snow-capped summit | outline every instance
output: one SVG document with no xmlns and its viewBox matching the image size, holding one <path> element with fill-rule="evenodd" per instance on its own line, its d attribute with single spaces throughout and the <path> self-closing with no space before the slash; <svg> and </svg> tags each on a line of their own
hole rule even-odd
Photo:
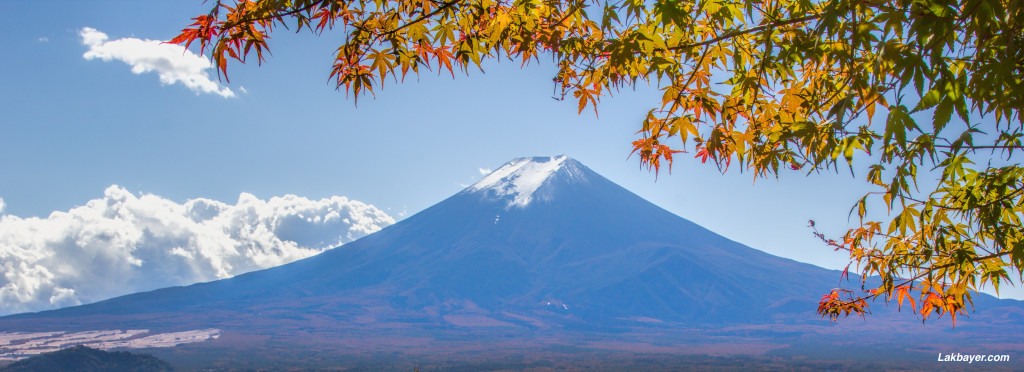
<svg viewBox="0 0 1024 372">
<path fill-rule="evenodd" d="M 503 199 L 508 200 L 508 207 L 524 207 L 528 205 L 535 199 L 545 197 L 539 196 L 538 190 L 556 175 L 563 174 L 569 182 L 581 180 L 585 178 L 578 162 L 564 155 L 549 157 L 516 158 L 489 174 L 466 190 L 470 192 L 483 192 L 489 195 Z"/>
</svg>

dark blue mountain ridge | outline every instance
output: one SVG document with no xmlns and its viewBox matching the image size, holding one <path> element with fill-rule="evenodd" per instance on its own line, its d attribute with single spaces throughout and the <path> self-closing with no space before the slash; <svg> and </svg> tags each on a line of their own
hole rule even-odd
<svg viewBox="0 0 1024 372">
<path fill-rule="evenodd" d="M 819 298 L 839 283 L 840 272 L 774 256 L 734 242 L 654 205 L 565 156 L 515 159 L 474 185 L 421 212 L 362 239 L 300 261 L 223 280 L 134 294 L 86 305 L 0 318 L 0 330 L 102 329 L 106 327 L 145 327 L 149 329 L 216 328 L 250 334 L 280 335 L 298 332 L 340 332 L 346 334 L 389 334 L 391 338 L 412 335 L 435 338 L 458 334 L 461 340 L 513 334 L 536 334 L 559 329 L 586 332 L 628 333 L 634 327 L 644 327 L 645 338 L 655 334 L 678 335 L 689 329 L 783 332 L 839 332 L 814 313 Z M 1002 342 L 1004 332 L 1018 332 L 1024 322 L 1024 307 L 1020 302 L 976 295 L 977 315 L 958 323 L 956 334 L 978 336 L 990 342 Z M 903 327 L 912 334 L 923 328 L 914 316 L 876 303 L 869 327 L 888 329 Z M 945 322 L 927 332 L 951 332 Z M 864 323 L 857 318 L 846 323 Z"/>
</svg>

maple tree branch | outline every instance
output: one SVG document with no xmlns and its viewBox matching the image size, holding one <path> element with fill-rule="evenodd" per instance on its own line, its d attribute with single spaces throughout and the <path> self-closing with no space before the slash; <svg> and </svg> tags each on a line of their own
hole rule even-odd
<svg viewBox="0 0 1024 372">
<path fill-rule="evenodd" d="M 556 23 L 552 25 L 555 26 L 560 26 L 571 16 L 577 12 L 580 8 L 580 7 L 574 5 L 570 5 L 570 11 Z"/>
<path fill-rule="evenodd" d="M 767 24 L 743 30 L 738 30 L 724 34 L 714 38 L 701 42 L 668 47 L 667 50 L 676 50 L 685 49 L 713 44 L 723 40 L 750 33 L 761 31 L 767 29 L 791 24 L 804 22 L 820 18 L 823 14 L 816 14 L 807 16 L 781 21 L 777 21 Z"/>
<path fill-rule="evenodd" d="M 380 43 L 384 37 L 397 33 L 401 30 L 416 24 L 432 17 L 462 1 L 463 0 L 453 0 L 448 2 L 442 3 L 439 7 L 427 14 L 423 14 L 415 19 L 403 24 L 395 29 L 373 35 L 372 37 L 368 36 L 368 42 L 358 44 L 365 45 L 366 50 L 363 50 L 357 46 L 355 55 L 359 56 L 357 60 L 361 60 L 363 55 L 372 49 L 373 45 Z M 372 32 L 354 23 L 350 25 L 357 29 L 367 32 Z M 432 1 L 433 4 L 438 2 Z"/>
<path fill-rule="evenodd" d="M 971 212 L 972 210 L 976 210 L 987 207 L 1000 202 L 1020 196 L 1021 193 L 1024 192 L 1024 188 L 1018 188 L 1010 193 L 1002 196 L 998 198 L 966 209 L 962 208 L 956 208 L 941 204 L 933 204 L 933 206 L 941 209 L 965 213 Z M 915 202 L 922 205 L 926 204 L 926 202 L 903 194 L 902 198 Z"/>
<path fill-rule="evenodd" d="M 822 14 L 811 15 L 782 21 L 778 21 L 763 25 L 747 29 L 733 31 L 705 41 L 680 45 L 664 48 L 654 48 L 653 51 L 659 52 L 674 51 L 710 45 L 720 41 L 749 33 L 756 32 L 769 28 L 773 28 L 786 25 L 808 21 L 820 18 Z M 610 51 L 598 54 L 601 56 L 610 56 Z M 603 40 L 606 43 L 610 40 Z"/>
<path fill-rule="evenodd" d="M 935 271 L 954 266 L 958 263 L 952 262 L 947 264 L 930 267 L 925 271 L 909 279 L 903 281 L 897 285 L 893 285 L 892 288 L 902 287 L 906 285 L 931 274 Z M 840 301 L 840 305 L 846 305 L 853 304 L 880 296 L 888 293 L 884 291 L 880 291 L 877 293 L 872 293 L 868 295 L 858 297 L 847 300 Z M 1004 252 L 996 254 L 992 254 L 980 257 L 976 257 L 970 260 L 971 262 L 975 262 L 1003 256 L 1010 254 L 1010 252 Z M 886 299 L 886 303 L 890 300 Z"/>
<path fill-rule="evenodd" d="M 695 80 L 696 74 L 700 69 L 700 66 L 704 61 L 706 57 L 710 50 L 706 45 L 697 62 L 693 71 L 691 71 L 686 83 L 680 87 L 680 93 L 677 97 L 677 100 L 681 98 L 683 90 L 688 89 L 690 84 Z"/>
<path fill-rule="evenodd" d="M 965 145 L 958 148 L 971 150 L 990 149 L 1000 149 L 1007 150 L 1009 149 L 1024 150 L 1024 146 L 1018 145 Z M 932 146 L 939 148 L 946 148 L 948 149 L 954 147 L 951 145 L 943 145 L 935 144 Z"/>
<path fill-rule="evenodd" d="M 235 22 L 226 22 L 222 25 L 222 29 L 227 29 L 246 23 L 250 23 L 276 19 L 280 21 L 282 18 L 300 13 L 312 9 L 318 5 L 321 5 L 324 1 L 311 3 L 307 7 L 297 8 L 287 12 L 269 15 L 262 17 L 251 18 L 245 19 L 241 19 Z M 220 1 L 218 1 L 218 6 L 220 6 Z"/>
<path fill-rule="evenodd" d="M 845 246 L 845 244 L 841 245 L 832 240 L 827 239 L 824 234 L 819 232 L 812 223 L 813 234 L 828 245 L 837 247 L 835 251 L 842 250 L 849 252 L 851 248 Z M 974 262 L 1002 256 L 1013 253 L 1007 250 L 999 253 L 994 253 L 986 249 L 980 245 L 972 245 L 976 249 L 981 249 L 989 255 L 971 258 L 969 261 Z M 955 263 L 950 263 L 938 266 L 924 266 L 905 264 L 908 268 L 922 270 L 926 270 L 925 274 L 934 270 L 938 270 L 952 266 Z M 856 260 L 859 262 L 865 258 L 869 259 L 884 259 L 890 255 L 882 253 L 876 248 L 872 248 L 870 251 L 863 254 L 864 258 Z M 897 236 L 879 232 L 877 233 L 869 233 L 873 236 L 882 237 L 889 239 L 893 239 L 906 240 Z M 905 257 L 922 256 L 931 256 L 922 253 L 912 252 L 901 254 Z M 940 257 L 953 258 L 947 254 Z M 912 279 L 921 278 L 919 276 Z"/>
<path fill-rule="evenodd" d="M 453 1 L 446 2 L 441 5 L 436 9 L 428 14 L 424 14 L 412 21 L 394 29 L 386 32 L 379 35 L 378 36 L 390 35 L 415 24 L 432 17 L 462 1 L 463 0 L 451 0 Z"/>
</svg>

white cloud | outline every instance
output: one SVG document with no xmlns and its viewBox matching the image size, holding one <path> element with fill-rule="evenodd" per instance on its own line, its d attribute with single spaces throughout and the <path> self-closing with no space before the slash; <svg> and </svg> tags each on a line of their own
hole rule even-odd
<svg viewBox="0 0 1024 372">
<path fill-rule="evenodd" d="M 492 173 L 492 170 L 483 168 L 479 168 L 478 170 L 481 175 L 484 176 L 488 175 L 488 174 Z"/>
<path fill-rule="evenodd" d="M 5 203 L 3 199 L 1 197 L 0 199 L 0 213 L 3 213 L 3 211 L 5 208 Z"/>
<path fill-rule="evenodd" d="M 234 205 L 208 199 L 191 199 L 182 204 L 150 194 L 136 196 L 116 185 L 106 189 L 102 197 L 65 212 L 57 211 L 44 218 L 22 218 L 11 215 L 0 216 L 0 314 L 35 311 L 92 302 L 124 294 L 229 277 L 250 271 L 279 265 L 310 256 L 366 235 L 394 223 L 394 219 L 374 206 L 337 196 L 316 200 L 290 195 L 263 200 L 243 192 Z"/>
<path fill-rule="evenodd" d="M 40 37 L 36 39 L 38 40 L 36 41 L 41 42 L 47 42 L 49 41 L 47 37 Z"/>
<path fill-rule="evenodd" d="M 208 59 L 192 52 L 179 45 L 167 44 L 157 40 L 127 38 L 109 40 L 108 35 L 93 28 L 85 27 L 79 31 L 82 41 L 89 49 L 83 56 L 86 60 L 99 59 L 104 61 L 119 60 L 131 66 L 131 71 L 136 74 L 156 71 L 162 84 L 170 84 L 181 83 L 194 92 L 216 94 L 226 98 L 235 97 L 234 92 L 209 78 L 207 70 L 213 67 Z"/>
</svg>

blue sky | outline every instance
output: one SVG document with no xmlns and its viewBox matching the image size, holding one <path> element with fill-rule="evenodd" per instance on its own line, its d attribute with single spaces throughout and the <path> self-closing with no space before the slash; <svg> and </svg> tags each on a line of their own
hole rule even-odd
<svg viewBox="0 0 1024 372">
<path fill-rule="evenodd" d="M 495 169 L 514 157 L 565 154 L 654 203 L 729 238 L 770 253 L 839 270 L 848 260 L 814 239 L 806 221 L 814 218 L 822 231 L 838 237 L 850 226 L 846 215 L 853 202 L 870 189 L 848 173 L 815 175 L 783 174 L 780 179 L 755 180 L 734 170 L 725 175 L 683 153 L 671 172 L 657 176 L 641 168 L 636 157 L 628 158 L 641 119 L 660 96 L 653 88 L 624 91 L 599 103 L 600 118 L 589 111 L 577 116 L 575 102 L 552 100 L 554 67 L 543 60 L 524 69 L 509 61 L 485 63 L 485 72 L 455 77 L 427 72 L 400 85 L 389 81 L 374 97 L 364 96 L 357 105 L 327 82 L 337 37 L 280 31 L 272 35 L 270 58 L 263 66 L 234 64 L 229 68 L 231 97 L 196 92 L 179 83 L 162 84 L 156 72 L 136 74 L 121 60 L 84 59 L 83 28 L 90 27 L 114 40 L 126 38 L 168 40 L 210 5 L 197 1 L 98 1 L 61 3 L 1 2 L 0 10 L 9 15 L 1 25 L 4 56 L 0 63 L 0 194 L 6 215 L 44 217 L 55 211 L 65 211 L 100 197 L 109 186 L 116 184 L 135 194 L 153 194 L 178 203 L 201 197 L 234 204 L 242 192 L 264 199 L 289 194 L 314 199 L 342 196 L 374 205 L 397 219 L 419 212 L 481 178 L 480 169 Z M 1024 291 L 1013 289 L 1003 293 L 1024 298 Z M 212 69 L 205 74 L 216 82 Z"/>
</svg>

